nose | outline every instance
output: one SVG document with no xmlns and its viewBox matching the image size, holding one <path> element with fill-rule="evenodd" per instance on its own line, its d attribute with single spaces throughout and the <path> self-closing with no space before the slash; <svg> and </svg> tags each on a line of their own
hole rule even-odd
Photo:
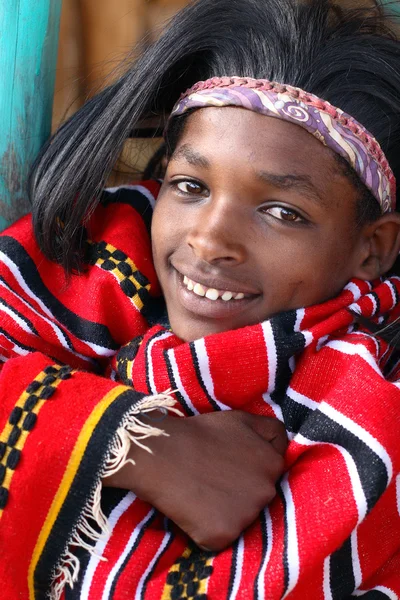
<svg viewBox="0 0 400 600">
<path fill-rule="evenodd" d="M 247 255 L 245 239 L 245 224 L 239 214 L 231 206 L 227 206 L 222 202 L 213 202 L 204 207 L 196 213 L 196 217 L 192 223 L 187 236 L 187 242 L 196 256 L 200 259 L 214 265 L 221 264 L 219 263 L 233 265 L 245 262 Z"/>
</svg>

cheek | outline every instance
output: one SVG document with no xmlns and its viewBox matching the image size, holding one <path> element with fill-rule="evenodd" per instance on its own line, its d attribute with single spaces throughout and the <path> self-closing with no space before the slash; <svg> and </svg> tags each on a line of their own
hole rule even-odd
<svg viewBox="0 0 400 600">
<path fill-rule="evenodd" d="M 151 232 L 153 255 L 153 259 L 158 276 L 160 277 L 159 270 L 165 262 L 171 252 L 176 246 L 178 240 L 182 238 L 182 234 L 181 229 L 182 223 L 177 210 L 172 203 L 168 203 L 162 199 L 157 199 L 152 220 Z"/>
<path fill-rule="evenodd" d="M 156 269 L 158 277 L 160 278 L 159 268 L 162 263 L 162 257 L 164 252 L 165 238 L 164 232 L 168 231 L 168 220 L 165 219 L 163 214 L 162 205 L 159 205 L 157 200 L 152 219 L 151 232 L 152 248 L 154 265 Z"/>
<path fill-rule="evenodd" d="M 264 252 L 262 259 L 259 263 L 265 284 L 264 288 L 266 301 L 277 305 L 280 310 L 290 309 L 322 302 L 338 294 L 352 277 L 352 260 L 354 249 L 350 243 L 342 243 L 334 236 L 329 235 L 325 231 L 325 235 L 296 240 L 292 237 L 287 238 L 284 243 L 277 244 L 274 252 Z"/>
</svg>

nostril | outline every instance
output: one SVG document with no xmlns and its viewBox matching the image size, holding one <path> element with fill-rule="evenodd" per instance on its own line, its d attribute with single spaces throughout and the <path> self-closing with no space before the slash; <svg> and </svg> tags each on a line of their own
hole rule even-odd
<svg viewBox="0 0 400 600">
<path fill-rule="evenodd" d="M 229 242 L 221 237 L 217 236 L 213 238 L 209 235 L 192 235 L 187 241 L 189 246 L 197 257 L 209 263 L 215 264 L 224 263 L 234 264 L 245 260 L 246 252 L 244 245 Z"/>
<path fill-rule="evenodd" d="M 227 256 L 223 257 L 220 257 L 212 259 L 212 261 L 209 261 L 215 264 L 224 263 L 228 263 L 232 264 L 237 262 L 237 259 L 231 256 Z"/>
</svg>

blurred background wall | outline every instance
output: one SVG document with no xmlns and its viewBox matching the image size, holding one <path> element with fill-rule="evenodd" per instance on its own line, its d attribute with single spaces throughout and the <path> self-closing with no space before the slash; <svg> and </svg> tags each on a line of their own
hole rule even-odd
<svg viewBox="0 0 400 600">
<path fill-rule="evenodd" d="M 63 0 L 62 7 L 59 50 L 53 114 L 53 128 L 55 127 L 105 84 L 106 77 L 110 75 L 126 55 L 136 44 L 143 45 L 154 39 L 162 27 L 174 13 L 188 3 L 188 0 Z M 375 0 L 335 0 L 343 6 L 373 5 Z M 381 0 L 390 6 L 400 14 L 400 0 Z"/>
<path fill-rule="evenodd" d="M 73 112 L 89 97 L 101 88 L 126 55 L 135 45 L 139 44 L 138 49 L 158 35 L 160 28 L 174 13 L 185 5 L 188 0 L 63 0 L 60 30 L 60 38 L 53 113 L 53 128 Z"/>
<path fill-rule="evenodd" d="M 59 48 L 53 111 L 53 130 L 63 121 L 81 106 L 84 102 L 117 76 L 117 71 L 126 55 L 136 47 L 138 52 L 158 35 L 163 26 L 178 10 L 187 4 L 188 0 L 63 0 L 61 18 Z M 128 140 L 125 144 L 121 157 L 107 184 L 116 185 L 137 178 L 137 172 L 143 169 L 159 144 L 161 140 Z"/>
</svg>

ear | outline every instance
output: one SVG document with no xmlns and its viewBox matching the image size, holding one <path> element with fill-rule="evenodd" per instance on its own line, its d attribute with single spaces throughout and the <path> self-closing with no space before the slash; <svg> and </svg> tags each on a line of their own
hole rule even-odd
<svg viewBox="0 0 400 600">
<path fill-rule="evenodd" d="M 400 214 L 395 212 L 384 215 L 372 223 L 365 225 L 360 236 L 360 247 L 359 260 L 353 276 L 365 280 L 372 280 L 383 275 L 390 270 L 399 254 L 400 250 Z"/>
</svg>

